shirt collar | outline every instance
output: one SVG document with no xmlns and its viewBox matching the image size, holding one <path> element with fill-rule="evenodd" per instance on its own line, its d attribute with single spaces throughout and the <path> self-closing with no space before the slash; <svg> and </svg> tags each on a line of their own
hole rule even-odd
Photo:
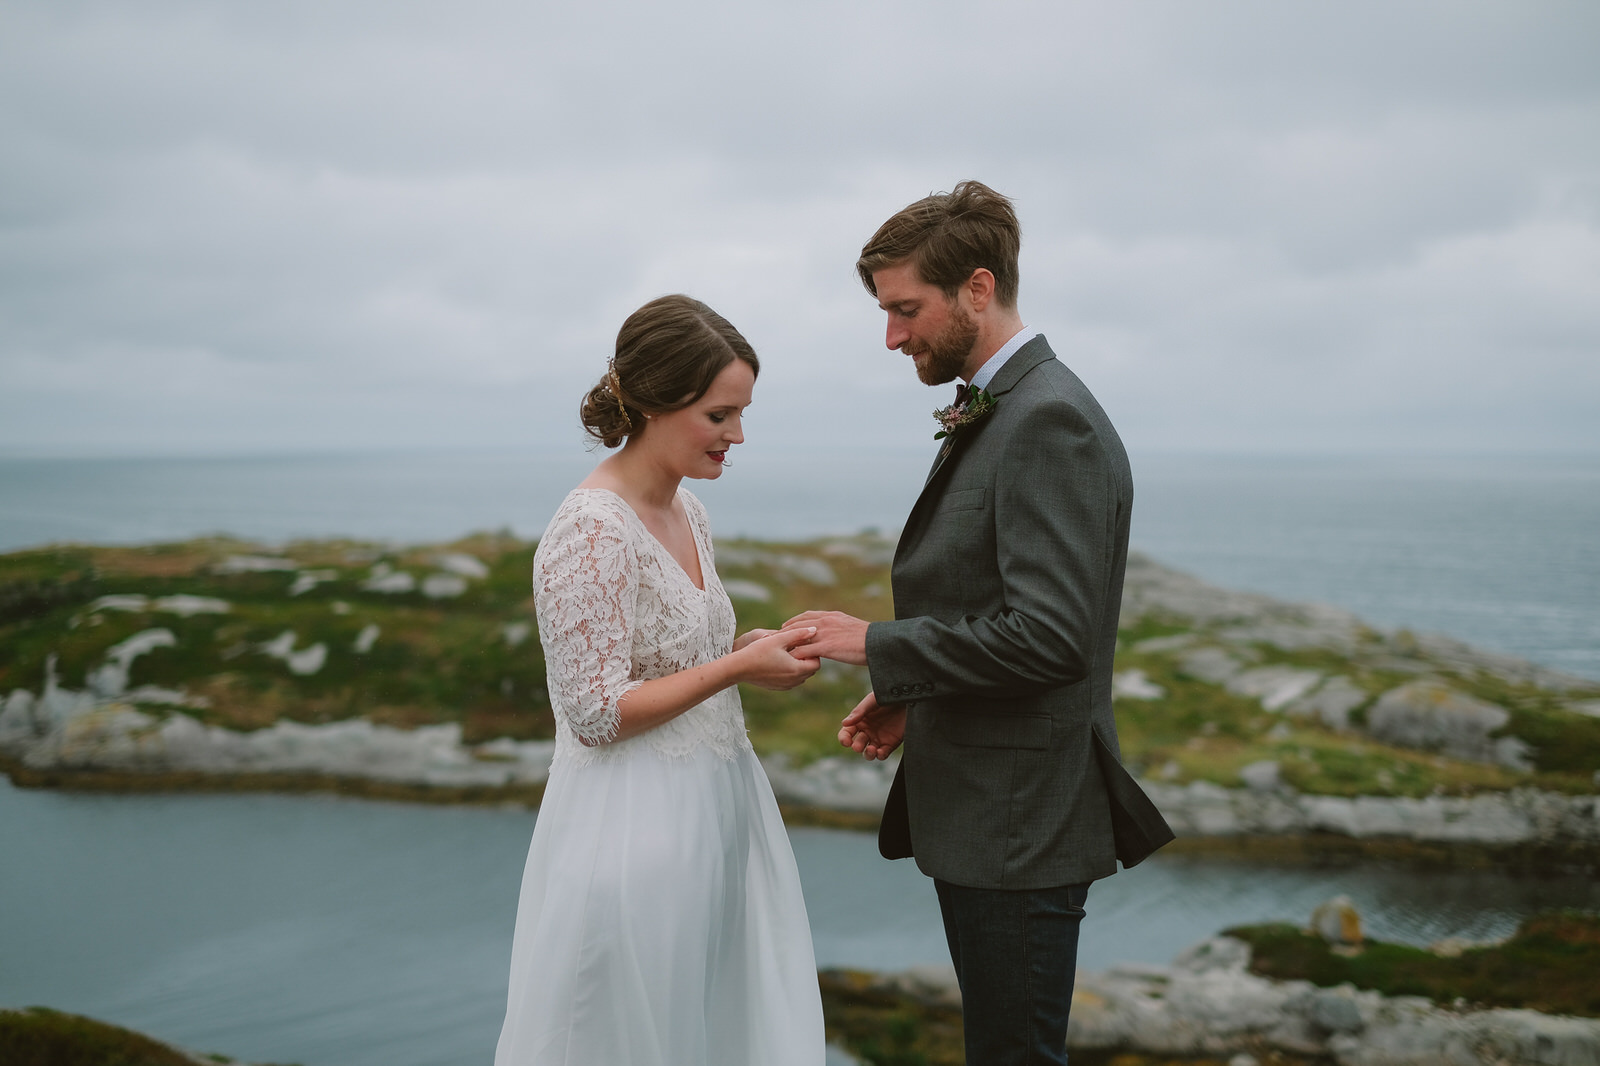
<svg viewBox="0 0 1600 1066">
<path fill-rule="evenodd" d="M 1024 327 L 1015 334 L 976 371 L 969 384 L 972 389 L 985 389 L 1010 357 L 1023 346 L 1038 335 Z"/>
</svg>

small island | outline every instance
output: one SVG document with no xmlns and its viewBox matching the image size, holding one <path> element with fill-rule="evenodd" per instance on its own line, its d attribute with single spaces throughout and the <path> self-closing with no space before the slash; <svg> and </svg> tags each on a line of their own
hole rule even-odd
<svg viewBox="0 0 1600 1066">
<path fill-rule="evenodd" d="M 548 771 L 554 729 L 529 587 L 534 544 L 506 533 L 479 533 L 445 545 L 403 545 L 333 540 L 266 546 L 219 537 L 137 547 L 61 545 L 0 555 L 0 766 L 18 786 L 87 789 L 328 789 L 400 799 L 537 803 Z M 1524 868 L 1594 869 L 1600 850 L 1600 684 L 1436 636 L 1380 630 L 1341 610 L 1216 588 L 1137 554 L 1129 562 L 1115 684 L 1123 755 L 1179 832 L 1177 845 L 1285 859 L 1340 851 L 1441 863 L 1515 863 Z M 836 722 L 868 687 L 865 670 L 829 663 L 795 692 L 743 691 L 750 734 L 791 820 L 870 828 L 893 770 L 839 754 Z M 717 569 L 744 626 L 774 626 L 806 607 L 840 608 L 870 619 L 891 617 L 890 541 L 866 534 L 794 544 L 730 541 L 717 545 Z"/>
</svg>

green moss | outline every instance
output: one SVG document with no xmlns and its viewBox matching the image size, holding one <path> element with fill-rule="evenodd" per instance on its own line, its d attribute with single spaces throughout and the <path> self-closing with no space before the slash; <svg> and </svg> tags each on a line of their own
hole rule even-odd
<svg viewBox="0 0 1600 1066">
<path fill-rule="evenodd" d="M 1368 673 L 1359 664 L 1362 649 L 1359 645 L 1355 655 L 1346 655 L 1332 649 L 1314 648 L 1282 649 L 1270 644 L 1256 644 L 1251 646 L 1263 664 L 1282 665 L 1317 671 L 1326 675 L 1342 674 L 1361 684 L 1362 675 Z M 1376 648 L 1374 644 L 1366 646 L 1368 651 Z"/>
<path fill-rule="evenodd" d="M 136 1032 L 84 1017 L 39 1007 L 19 1011 L 0 1010 L 0 1061 L 9 1066 L 193 1066 L 193 1061 L 188 1055 Z M 222 1056 L 209 1056 L 220 1063 L 235 1061 Z"/>
<path fill-rule="evenodd" d="M 1131 619 L 1123 618 L 1119 627 L 1118 637 L 1119 647 L 1130 647 L 1143 641 L 1155 638 L 1180 635 L 1191 631 L 1192 625 L 1151 615 L 1146 615 Z"/>
<path fill-rule="evenodd" d="M 1252 944 L 1252 971 L 1278 979 L 1302 979 L 1327 988 L 1345 983 L 1391 995 L 1420 995 L 1444 1004 L 1460 1000 L 1491 1007 L 1520 1007 L 1558 1014 L 1600 1017 L 1600 984 L 1594 977 L 1600 970 L 1600 915 L 1582 912 L 1553 912 L 1526 919 L 1514 936 L 1502 945 L 1471 949 L 1451 959 L 1409 946 L 1370 941 L 1357 955 L 1338 955 L 1319 937 L 1288 924 L 1246 925 L 1225 932 Z"/>
<path fill-rule="evenodd" d="M 1155 700 L 1125 700 L 1117 704 L 1119 734 L 1126 749 L 1131 742 L 1134 748 L 1182 743 L 1195 736 L 1218 736 L 1246 740 L 1253 739 L 1259 731 L 1253 723 L 1263 715 L 1258 702 L 1230 693 L 1224 688 L 1184 676 L 1170 659 L 1160 656 L 1129 655 L 1118 658 L 1116 666 L 1118 670 L 1136 667 L 1143 669 L 1151 681 L 1166 690 L 1166 697 Z"/>
<path fill-rule="evenodd" d="M 960 1008 L 941 1004 L 931 1005 L 906 994 L 882 988 L 875 975 L 849 970 L 827 970 L 819 974 L 825 1023 L 830 1042 L 841 1043 L 860 1059 L 875 1066 L 960 1066 L 964 1061 Z"/>
<path fill-rule="evenodd" d="M 99 584 L 91 570 L 74 570 L 64 574 L 32 578 L 23 577 L 0 581 L 0 625 L 42 619 L 65 608 L 71 608 L 88 602 L 99 594 Z"/>
<path fill-rule="evenodd" d="M 1554 706 L 1551 694 L 1540 692 L 1501 700 L 1510 712 L 1510 720 L 1501 732 L 1515 736 L 1530 744 L 1535 764 L 1541 771 L 1558 774 L 1576 774 L 1580 779 L 1591 775 L 1600 765 L 1600 718 L 1594 718 Z"/>
</svg>

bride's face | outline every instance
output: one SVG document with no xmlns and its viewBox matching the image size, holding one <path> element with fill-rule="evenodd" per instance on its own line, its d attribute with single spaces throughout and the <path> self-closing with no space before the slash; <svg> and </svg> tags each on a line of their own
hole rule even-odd
<svg viewBox="0 0 1600 1066">
<path fill-rule="evenodd" d="M 755 373 L 744 360 L 734 359 L 715 379 L 705 394 L 685 408 L 653 416 L 638 439 L 641 446 L 676 476 L 712 480 L 720 476 L 729 447 L 743 442 L 742 413 L 752 400 Z"/>
</svg>

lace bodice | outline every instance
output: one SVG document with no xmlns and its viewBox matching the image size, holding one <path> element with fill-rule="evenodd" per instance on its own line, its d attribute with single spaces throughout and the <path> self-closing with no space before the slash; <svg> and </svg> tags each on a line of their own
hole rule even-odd
<svg viewBox="0 0 1600 1066">
<path fill-rule="evenodd" d="M 701 591 L 622 498 L 608 490 L 579 488 L 568 495 L 549 524 L 535 554 L 533 585 L 540 638 L 544 649 L 549 692 L 556 723 L 555 765 L 610 758 L 641 745 L 672 757 L 706 747 L 729 760 L 750 747 L 736 686 L 728 688 L 662 725 L 622 741 L 611 742 L 619 723 L 618 701 L 642 683 L 708 662 L 730 652 L 735 630 L 735 613 L 716 575 L 708 518 L 699 500 L 685 488 L 678 493 L 688 515 L 706 588 Z"/>
</svg>

